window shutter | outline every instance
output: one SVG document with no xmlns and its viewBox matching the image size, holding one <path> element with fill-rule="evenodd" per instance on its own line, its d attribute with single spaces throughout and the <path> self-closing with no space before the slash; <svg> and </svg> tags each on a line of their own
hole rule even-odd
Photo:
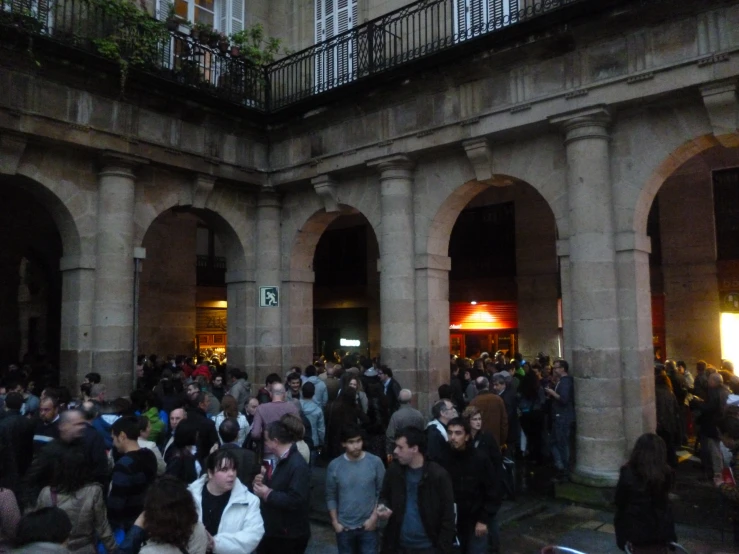
<svg viewBox="0 0 739 554">
<path fill-rule="evenodd" d="M 165 39 L 163 46 L 161 62 L 167 67 L 174 68 L 174 62 L 172 54 L 173 50 L 173 38 L 169 37 Z M 162 21 L 166 21 L 169 3 L 167 0 L 156 0 L 155 11 L 156 19 Z"/>
<path fill-rule="evenodd" d="M 486 22 L 486 16 L 487 0 L 468 0 L 469 4 L 469 28 L 468 36 L 478 36 L 487 31 Z"/>
<path fill-rule="evenodd" d="M 468 30 L 467 18 L 468 4 L 471 0 L 455 0 L 455 11 L 454 9 L 455 17 L 454 25 L 455 41 L 461 41 L 467 38 L 467 28 Z"/>
<path fill-rule="evenodd" d="M 509 18 L 508 23 L 517 23 L 518 21 L 519 4 L 519 0 L 506 0 L 509 5 Z"/>
<path fill-rule="evenodd" d="M 489 9 L 490 26 L 489 24 L 490 29 L 497 29 L 502 27 L 504 22 L 504 3 L 507 3 L 507 0 L 489 0 L 488 11 Z"/>
<path fill-rule="evenodd" d="M 230 0 L 231 6 L 230 21 L 231 25 L 229 31 L 228 29 L 229 34 L 241 31 L 244 29 L 244 0 Z"/>
<path fill-rule="evenodd" d="M 336 71 L 339 82 L 344 82 L 350 79 L 352 67 L 351 59 L 352 51 L 350 39 L 345 38 L 336 46 Z M 351 29 L 352 25 L 352 4 L 351 0 L 337 0 L 336 13 L 336 35 L 342 34 Z"/>
<path fill-rule="evenodd" d="M 228 33 L 229 13 L 229 4 L 228 0 L 217 0 L 218 12 L 214 27 L 219 31 Z"/>
</svg>

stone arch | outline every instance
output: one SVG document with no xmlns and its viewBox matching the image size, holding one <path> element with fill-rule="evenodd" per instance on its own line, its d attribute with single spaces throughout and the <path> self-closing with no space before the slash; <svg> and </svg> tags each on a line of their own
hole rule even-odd
<svg viewBox="0 0 739 554">
<path fill-rule="evenodd" d="M 652 171 L 638 195 L 634 208 L 633 229 L 636 233 L 645 234 L 647 227 L 647 221 L 651 207 L 660 189 L 668 178 L 672 175 L 682 166 L 696 157 L 714 148 L 724 148 L 727 141 L 723 140 L 719 142 L 713 134 L 707 134 L 695 138 L 680 145 L 658 164 Z M 739 133 L 733 135 L 739 146 Z"/>
<path fill-rule="evenodd" d="M 326 212 L 324 208 L 314 209 L 313 213 L 302 219 L 300 225 L 286 240 L 290 240 L 287 254 L 283 259 L 283 297 L 286 301 L 282 310 L 283 336 L 283 365 L 298 363 L 310 359 L 313 353 L 313 335 L 314 331 L 313 316 L 314 257 L 319 241 L 329 226 L 343 215 L 361 215 L 368 223 L 379 245 L 378 235 L 375 227 L 366 215 L 361 211 L 348 205 L 340 203 L 338 212 Z"/>
</svg>

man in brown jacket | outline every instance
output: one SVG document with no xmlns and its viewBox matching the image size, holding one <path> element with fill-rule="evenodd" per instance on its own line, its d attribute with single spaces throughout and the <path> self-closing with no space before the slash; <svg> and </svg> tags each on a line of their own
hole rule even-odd
<svg viewBox="0 0 739 554">
<path fill-rule="evenodd" d="M 476 388 L 478 392 L 476 397 L 470 402 L 470 406 L 474 406 L 481 412 L 482 418 L 482 430 L 492 433 L 502 448 L 508 435 L 508 418 L 505 404 L 501 397 L 489 390 L 489 382 L 487 378 L 483 377 L 478 377 L 475 382 Z"/>
</svg>

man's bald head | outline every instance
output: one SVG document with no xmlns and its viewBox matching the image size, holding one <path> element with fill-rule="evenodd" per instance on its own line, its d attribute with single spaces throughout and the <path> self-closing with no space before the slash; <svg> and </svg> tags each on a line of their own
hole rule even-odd
<svg viewBox="0 0 739 554">
<path fill-rule="evenodd" d="M 179 423 L 187 418 L 187 415 L 184 409 L 180 408 L 175 408 L 177 409 L 172 410 L 170 414 L 170 425 L 173 431 L 175 430 Z"/>
<path fill-rule="evenodd" d="M 709 375 L 708 380 L 708 385 L 711 387 L 720 387 L 723 383 L 723 378 L 720 373 L 713 373 Z"/>
<path fill-rule="evenodd" d="M 411 402 L 412 396 L 412 392 L 408 389 L 403 389 L 399 392 L 398 399 L 401 404 L 408 404 Z"/>
<path fill-rule="evenodd" d="M 273 383 L 271 387 L 272 399 L 274 400 L 277 398 L 284 399 L 286 393 L 284 385 L 281 383 Z"/>
</svg>

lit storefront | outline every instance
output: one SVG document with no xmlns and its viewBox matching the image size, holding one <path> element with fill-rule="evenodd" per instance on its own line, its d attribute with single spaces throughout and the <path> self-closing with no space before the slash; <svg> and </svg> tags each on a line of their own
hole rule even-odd
<svg viewBox="0 0 739 554">
<path fill-rule="evenodd" d="M 468 357 L 478 355 L 482 352 L 487 352 L 491 354 L 500 350 L 511 354 L 516 352 L 518 335 L 518 311 L 516 302 L 506 301 L 496 302 L 450 302 L 450 353 L 463 357 Z"/>
<path fill-rule="evenodd" d="M 227 309 L 224 307 L 198 307 L 196 313 L 196 331 L 195 344 L 197 353 L 208 357 L 214 355 L 224 358 L 226 354 L 227 336 Z"/>
</svg>

